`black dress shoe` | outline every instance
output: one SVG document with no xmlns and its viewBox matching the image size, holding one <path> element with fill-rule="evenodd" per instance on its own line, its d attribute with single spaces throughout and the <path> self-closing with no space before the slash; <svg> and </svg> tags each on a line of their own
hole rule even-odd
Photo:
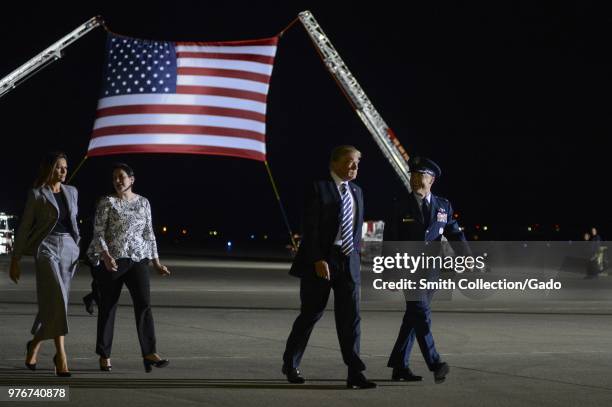
<svg viewBox="0 0 612 407">
<path fill-rule="evenodd" d="M 378 387 L 376 383 L 368 380 L 362 373 L 357 374 L 359 375 L 351 376 L 347 378 L 346 387 L 350 389 L 369 389 Z"/>
<path fill-rule="evenodd" d="M 412 371 L 408 368 L 393 368 L 392 376 L 392 380 L 397 381 L 422 381 L 422 376 L 414 375 Z"/>
<path fill-rule="evenodd" d="M 144 358 L 143 357 L 143 362 L 145 371 L 146 373 L 150 373 L 151 372 L 153 367 L 158 368 L 163 368 L 169 365 L 169 360 L 167 359 L 161 359 L 156 361 Z"/>
<path fill-rule="evenodd" d="M 57 353 L 53 358 L 54 368 L 54 372 L 57 377 L 72 377 L 71 372 L 67 371 L 65 371 L 63 372 L 58 370 L 57 365 Z"/>
<path fill-rule="evenodd" d="M 29 363 L 25 362 L 25 366 L 30 370 L 35 371 L 36 369 L 36 363 Z M 28 354 L 29 356 L 30 350 L 30 348 L 32 341 L 28 341 L 26 344 L 26 358 Z"/>
<path fill-rule="evenodd" d="M 85 306 L 86 312 L 91 315 L 93 315 L 94 309 L 93 305 L 94 299 L 93 294 L 91 293 L 83 297 L 83 302 Z"/>
<path fill-rule="evenodd" d="M 444 362 L 440 362 L 434 371 L 434 380 L 436 384 L 438 384 L 444 382 L 446 378 L 446 376 L 449 372 L 450 369 L 448 364 Z"/>
<path fill-rule="evenodd" d="M 282 373 L 286 376 L 289 383 L 296 384 L 303 384 L 306 380 L 301 376 L 301 372 L 296 368 L 292 368 L 290 369 L 283 367 L 282 369 Z"/>
<path fill-rule="evenodd" d="M 103 358 L 100 358 L 99 361 L 99 366 L 101 371 L 109 372 L 112 371 L 112 365 L 109 363 L 105 363 Z"/>
</svg>

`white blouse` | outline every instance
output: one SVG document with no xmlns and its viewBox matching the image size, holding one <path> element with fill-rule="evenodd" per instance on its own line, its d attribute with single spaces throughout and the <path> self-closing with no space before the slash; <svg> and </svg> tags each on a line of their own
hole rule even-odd
<svg viewBox="0 0 612 407">
<path fill-rule="evenodd" d="M 123 200 L 113 196 L 108 196 L 101 199 L 96 210 L 94 225 L 93 238 L 87 252 L 89 259 L 94 265 L 98 265 L 102 254 L 106 249 L 114 259 L 129 258 L 135 261 L 158 258 L 157 246 L 152 224 L 151 208 L 148 199 L 136 194 L 136 197 L 130 201 Z"/>
</svg>

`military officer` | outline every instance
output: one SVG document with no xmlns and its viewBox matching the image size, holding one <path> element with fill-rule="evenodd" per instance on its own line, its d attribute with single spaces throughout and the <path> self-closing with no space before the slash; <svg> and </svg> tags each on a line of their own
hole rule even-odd
<svg viewBox="0 0 612 407">
<path fill-rule="evenodd" d="M 406 198 L 395 202 L 391 211 L 385 218 L 384 241 L 416 241 L 427 242 L 440 241 L 444 235 L 451 244 L 454 250 L 460 254 L 470 253 L 465 237 L 453 215 L 453 210 L 449 201 L 431 193 L 431 188 L 437 178 L 441 177 L 441 169 L 436 163 L 426 157 L 416 157 L 409 160 L 411 175 L 410 183 L 412 191 Z M 442 383 L 449 372 L 449 365 L 442 361 L 436 349 L 431 329 L 431 313 L 430 306 L 433 290 L 417 298 L 407 298 L 406 309 L 397 339 L 388 361 L 388 367 L 393 368 L 391 380 L 420 381 L 422 377 L 413 374 L 409 367 L 409 358 L 412 347 L 416 338 L 428 368 L 433 372 L 435 383 Z"/>
</svg>

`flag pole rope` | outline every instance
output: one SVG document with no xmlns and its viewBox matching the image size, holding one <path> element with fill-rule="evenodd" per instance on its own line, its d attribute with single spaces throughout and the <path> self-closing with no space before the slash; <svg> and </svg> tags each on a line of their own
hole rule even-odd
<svg viewBox="0 0 612 407">
<path fill-rule="evenodd" d="M 296 17 L 290 24 L 281 31 L 279 32 L 278 37 L 282 37 L 287 30 L 288 30 L 299 21 L 299 17 Z"/>
<path fill-rule="evenodd" d="M 112 32 L 107 25 L 104 19 L 100 16 L 98 16 L 100 19 L 100 24 L 104 30 L 110 33 L 112 33 Z"/>
<path fill-rule="evenodd" d="M 68 184 L 70 184 L 72 180 L 77 173 L 80 169 L 88 157 L 85 155 L 75 170 L 71 175 L 67 183 Z"/>
<path fill-rule="evenodd" d="M 285 211 L 274 179 L 269 165 L 266 159 L 264 162 L 273 190 L 281 211 L 285 224 L 287 228 L 292 246 L 295 251 L 297 251 L 297 245 L 295 240 Z"/>
</svg>

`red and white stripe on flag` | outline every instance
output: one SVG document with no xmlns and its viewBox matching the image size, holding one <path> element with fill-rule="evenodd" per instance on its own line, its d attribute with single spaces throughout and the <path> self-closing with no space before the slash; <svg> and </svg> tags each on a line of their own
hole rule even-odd
<svg viewBox="0 0 612 407">
<path fill-rule="evenodd" d="M 279 37 L 258 40 L 231 42 L 170 42 L 141 40 L 109 34 L 102 90 L 87 156 L 133 153 L 176 153 L 226 155 L 263 161 L 266 157 L 265 137 L 267 97 Z"/>
</svg>

